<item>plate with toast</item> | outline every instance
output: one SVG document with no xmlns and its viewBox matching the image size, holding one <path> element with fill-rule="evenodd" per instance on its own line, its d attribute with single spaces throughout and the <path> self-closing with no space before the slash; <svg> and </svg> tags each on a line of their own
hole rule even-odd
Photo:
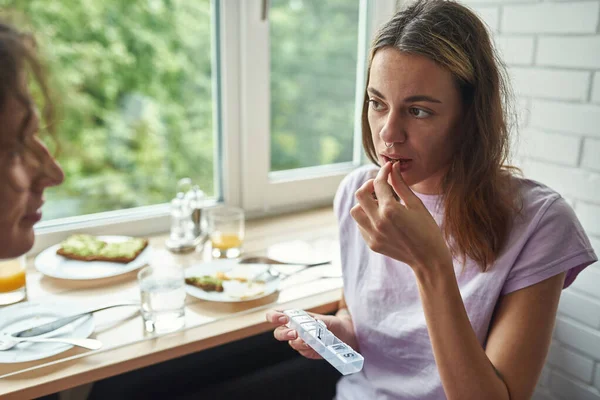
<svg viewBox="0 0 600 400">
<path fill-rule="evenodd" d="M 84 234 L 76 234 L 70 236 L 62 242 L 48 248 L 40 253 L 36 258 L 34 264 L 37 270 L 43 274 L 54 278 L 74 280 L 85 280 L 106 278 L 123 274 L 139 269 L 150 261 L 151 251 L 147 239 L 124 236 L 96 236 Z"/>
<path fill-rule="evenodd" d="M 238 264 L 238 260 L 212 260 L 214 261 L 191 266 L 185 270 L 186 291 L 190 296 L 209 301 L 233 303 L 259 299 L 272 294 L 279 289 L 280 278 L 270 279 L 265 272 L 272 266 L 265 264 Z"/>
</svg>

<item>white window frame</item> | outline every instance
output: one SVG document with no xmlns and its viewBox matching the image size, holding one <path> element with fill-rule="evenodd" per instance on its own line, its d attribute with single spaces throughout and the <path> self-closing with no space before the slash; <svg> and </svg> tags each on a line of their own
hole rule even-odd
<svg viewBox="0 0 600 400">
<path fill-rule="evenodd" d="M 266 0 L 248 0 L 241 3 L 240 22 L 240 46 L 241 52 L 239 61 L 240 71 L 240 91 L 235 94 L 240 101 L 241 108 L 236 120 L 241 122 L 239 129 L 241 156 L 240 162 L 241 174 L 236 184 L 242 189 L 230 200 L 246 210 L 249 215 L 262 215 L 309 208 L 331 203 L 336 190 L 342 178 L 361 163 L 362 146 L 360 125 L 369 44 L 378 26 L 389 19 L 394 13 L 396 6 L 396 0 L 360 0 L 359 32 L 357 43 L 358 49 L 356 82 L 355 123 L 353 160 L 350 162 L 284 171 L 270 172 L 270 84 L 270 65 L 269 20 L 263 16 Z"/>
<path fill-rule="evenodd" d="M 218 30 L 213 30 L 214 42 L 212 59 L 213 70 L 219 72 L 219 79 L 214 79 L 213 98 L 219 99 L 221 107 L 214 107 L 215 144 L 215 181 L 222 190 L 210 205 L 219 202 L 244 207 L 249 218 L 293 210 L 298 210 L 331 203 L 335 190 L 344 176 L 360 164 L 361 145 L 360 128 L 360 110 L 363 94 L 368 44 L 378 26 L 390 18 L 395 10 L 397 0 L 360 0 L 362 12 L 359 31 L 358 56 L 356 111 L 353 162 L 348 163 L 270 173 L 270 99 L 269 74 L 269 54 L 268 19 L 261 19 L 265 0 L 213 0 L 213 18 L 219 17 Z M 170 225 L 169 204 L 159 204 L 150 206 L 58 219 L 40 223 L 36 227 L 36 241 L 31 253 L 35 254 L 67 237 L 74 232 L 84 232 L 92 234 L 149 235 L 167 232 Z"/>
</svg>

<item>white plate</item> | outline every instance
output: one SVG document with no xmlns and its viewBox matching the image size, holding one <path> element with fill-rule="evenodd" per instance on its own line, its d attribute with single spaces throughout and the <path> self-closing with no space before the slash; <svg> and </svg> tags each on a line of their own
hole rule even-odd
<svg viewBox="0 0 600 400">
<path fill-rule="evenodd" d="M 259 299 L 267 296 L 275 292 L 278 288 L 280 283 L 280 279 L 274 279 L 264 284 L 264 288 L 261 293 L 252 297 L 239 298 L 231 295 L 239 291 L 244 291 L 248 288 L 247 284 L 237 281 L 223 281 L 224 292 L 207 292 L 194 286 L 186 284 L 186 292 L 192 296 L 204 300 L 219 302 L 239 302 Z M 192 266 L 185 270 L 185 278 L 198 277 L 206 275 L 210 275 L 214 276 L 217 272 L 228 272 L 237 266 L 243 268 L 248 268 L 248 276 L 257 276 L 268 269 L 271 266 L 267 264 L 238 264 L 238 260 L 217 260 Z"/>
<path fill-rule="evenodd" d="M 123 274 L 133 271 L 147 264 L 150 260 L 152 250 L 149 245 L 139 254 L 137 258 L 128 264 L 112 262 L 98 261 L 83 261 L 68 259 L 55 253 L 60 247 L 60 243 L 48 248 L 39 254 L 35 259 L 34 265 L 38 271 L 48 276 L 61 279 L 80 280 L 100 279 Z M 119 242 L 131 239 L 130 237 L 122 236 L 99 236 L 98 238 L 107 242 Z"/>
<path fill-rule="evenodd" d="M 74 308 L 72 303 L 66 304 L 52 303 L 46 304 L 30 302 L 25 302 L 0 309 L 0 332 L 13 333 L 84 311 Z M 37 360 L 52 356 L 70 349 L 73 345 L 57 343 L 31 343 L 23 342 L 8 350 L 0 351 L 0 363 L 16 363 Z M 88 317 L 81 318 L 54 331 L 37 337 L 60 337 L 87 338 L 94 330 L 94 321 L 92 315 Z"/>
<path fill-rule="evenodd" d="M 337 241 L 329 239 L 319 239 L 309 242 L 301 240 L 297 240 L 279 243 L 270 246 L 267 251 L 267 256 L 276 260 L 287 263 L 292 264 L 304 265 L 329 261 L 332 261 L 332 255 L 339 254 L 339 246 Z"/>
</svg>

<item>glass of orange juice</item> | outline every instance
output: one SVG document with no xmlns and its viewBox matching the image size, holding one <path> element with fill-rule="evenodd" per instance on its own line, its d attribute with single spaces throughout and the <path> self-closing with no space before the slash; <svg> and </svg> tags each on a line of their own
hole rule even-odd
<svg viewBox="0 0 600 400">
<path fill-rule="evenodd" d="M 209 236 L 212 247 L 212 255 L 216 258 L 235 258 L 241 256 L 245 229 L 245 223 L 244 212 L 242 209 L 228 206 L 223 206 L 208 210 L 207 217 L 207 221 Z"/>
<path fill-rule="evenodd" d="M 26 266 L 25 255 L 11 259 L 0 259 L 0 306 L 12 304 L 24 300 L 26 297 Z"/>
</svg>

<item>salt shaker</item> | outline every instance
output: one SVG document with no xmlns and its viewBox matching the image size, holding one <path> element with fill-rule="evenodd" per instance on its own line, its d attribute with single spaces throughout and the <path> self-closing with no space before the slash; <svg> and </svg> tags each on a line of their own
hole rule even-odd
<svg viewBox="0 0 600 400">
<path fill-rule="evenodd" d="M 178 193 L 176 197 L 171 202 L 171 207 L 170 211 L 171 217 L 171 224 L 170 237 L 166 242 L 166 246 L 171 252 L 178 253 L 193 251 L 196 247 L 193 224 L 191 216 L 191 210 L 188 205 L 184 195 L 182 193 Z"/>
</svg>

